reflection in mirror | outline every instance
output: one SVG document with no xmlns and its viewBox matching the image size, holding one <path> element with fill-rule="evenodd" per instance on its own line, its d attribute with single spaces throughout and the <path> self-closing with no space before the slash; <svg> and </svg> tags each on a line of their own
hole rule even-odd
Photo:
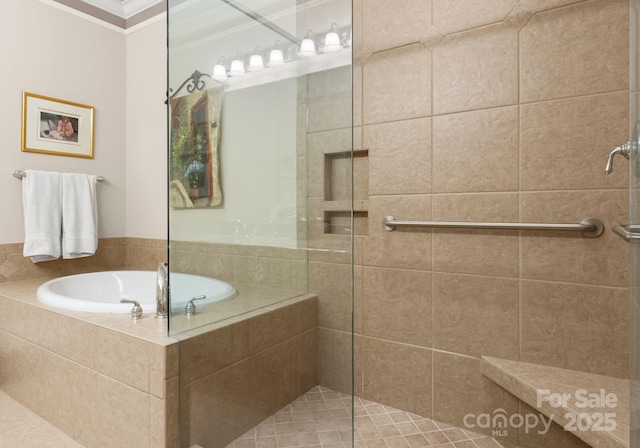
<svg viewBox="0 0 640 448">
<path fill-rule="evenodd" d="M 169 325 L 173 335 L 259 309 L 308 292 L 307 261 L 309 250 L 334 252 L 350 258 L 351 178 L 351 2 L 343 0 L 315 0 L 302 3 L 292 0 L 221 0 L 213 1 L 169 1 L 169 43 L 170 131 L 170 271 L 218 278 L 233 285 L 238 293 L 233 299 L 202 310 L 189 318 L 176 309 Z M 304 39 L 313 39 L 314 58 L 302 51 Z M 180 88 L 194 72 L 206 74 Z M 338 154 L 345 163 L 337 164 L 332 154 Z M 181 295 L 175 287 L 171 295 Z"/>
</svg>

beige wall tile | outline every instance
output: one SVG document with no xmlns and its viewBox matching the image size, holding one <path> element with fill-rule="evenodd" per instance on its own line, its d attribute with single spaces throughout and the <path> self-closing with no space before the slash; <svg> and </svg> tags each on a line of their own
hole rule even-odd
<svg viewBox="0 0 640 448">
<path fill-rule="evenodd" d="M 541 434 L 537 431 L 543 431 L 542 424 L 532 430 L 526 431 L 525 428 L 521 428 L 519 434 L 521 448 L 554 448 L 558 447 L 569 448 L 589 448 L 590 446 L 568 431 L 564 430 L 559 424 L 552 423 L 547 433 Z M 524 416 L 527 415 L 536 415 L 540 416 L 540 413 L 523 402 L 520 402 L 520 414 Z M 544 420 L 547 421 L 547 416 Z"/>
<path fill-rule="evenodd" d="M 180 379 L 182 384 L 188 384 L 198 379 L 211 374 L 248 356 L 250 352 L 249 343 L 249 323 L 241 322 L 183 340 L 180 344 Z"/>
<path fill-rule="evenodd" d="M 57 320 L 58 326 L 56 336 L 55 352 L 64 357 L 92 369 L 97 369 L 97 354 L 95 349 L 98 345 L 98 337 L 99 330 L 97 326 L 80 320 L 49 312 L 49 319 Z"/>
<path fill-rule="evenodd" d="M 499 278 L 433 273 L 433 328 L 434 348 L 478 357 L 484 355 L 517 359 L 519 351 L 518 299 L 519 289 L 518 280 Z"/>
<path fill-rule="evenodd" d="M 251 396 L 251 411 L 249 424 L 257 424 L 294 400 L 298 397 L 299 383 L 299 366 L 300 344 L 299 338 L 294 338 L 250 358 L 251 364 L 251 381 L 250 386 Z M 245 389 L 249 384 L 244 384 Z"/>
<path fill-rule="evenodd" d="M 427 118 L 364 126 L 363 145 L 369 149 L 369 185 L 368 190 L 370 195 L 391 194 L 404 194 L 427 193 L 431 192 L 431 119 Z"/>
<path fill-rule="evenodd" d="M 181 394 L 181 417 L 187 421 L 182 423 L 182 427 L 187 429 L 190 434 L 195 434 L 202 428 L 216 426 L 216 431 L 222 431 L 224 426 L 229 426 L 236 430 L 236 437 L 240 435 L 242 429 L 249 423 L 254 412 L 255 398 L 251 385 L 251 357 L 190 384 L 183 388 Z M 202 445 L 206 446 L 213 442 L 209 441 Z"/>
<path fill-rule="evenodd" d="M 621 158 L 615 160 L 614 171 L 609 175 L 604 175 L 604 169 L 610 150 L 628 141 L 628 92 L 620 92 L 600 95 L 529 104 L 521 106 L 520 186 L 522 190 L 584 189 L 605 188 L 626 188 L 628 184 L 628 162 Z M 517 173 L 518 169 L 513 169 L 513 173 Z"/>
<path fill-rule="evenodd" d="M 363 121 L 363 70 L 362 65 L 354 60 L 354 64 L 352 66 L 353 74 L 352 72 L 353 80 L 353 113 L 352 120 L 354 126 L 362 125 Z M 352 39 L 355 45 L 355 37 Z M 355 23 L 354 28 L 355 30 Z"/>
<path fill-rule="evenodd" d="M 424 417 L 432 417 L 432 350 L 375 339 L 363 338 L 363 398 L 417 414 Z"/>
<path fill-rule="evenodd" d="M 273 346 L 293 337 L 299 333 L 299 316 L 298 307 L 294 305 L 280 308 L 276 310 L 265 313 L 250 319 L 248 322 L 249 328 L 249 345 L 250 353 L 256 353 Z"/>
<path fill-rule="evenodd" d="M 124 265 L 124 245 L 119 245 L 106 243 L 102 245 L 103 240 L 101 239 L 95 256 L 71 260 L 65 260 L 61 259 L 48 262 L 35 264 L 31 262 L 30 258 L 25 258 L 21 251 L 6 254 L 6 259 L 0 266 L 0 272 L 7 281 L 14 281 L 30 279 L 41 277 L 55 277 L 80 273 L 107 270 L 121 269 Z M 121 239 L 112 239 L 118 241 Z"/>
<path fill-rule="evenodd" d="M 476 0 L 433 0 L 433 24 L 438 30 L 444 34 L 449 34 L 474 28 L 498 22 L 504 20 L 518 2 L 517 0 L 484 0 L 480 2 Z"/>
<path fill-rule="evenodd" d="M 419 44 L 414 44 L 407 46 L 374 54 L 363 69 L 363 122 L 367 124 L 427 116 L 431 114 L 431 51 Z"/>
<path fill-rule="evenodd" d="M 620 0 L 598 0 L 536 14 L 520 33 L 520 81 L 521 101 L 526 102 L 627 89 L 628 83 L 628 2 Z M 596 57 L 592 55 L 606 55 L 606 57 Z"/>
<path fill-rule="evenodd" d="M 164 394 L 165 398 L 164 402 L 165 406 L 165 417 L 166 421 L 165 432 L 166 448 L 172 448 L 178 446 L 179 438 L 180 406 L 180 392 L 179 377 L 174 377 L 165 381 L 165 390 Z M 151 438 L 152 442 L 150 448 L 154 448 L 153 438 Z"/>
<path fill-rule="evenodd" d="M 25 316 L 29 307 L 27 304 L 1 296 L 0 297 L 0 329 L 19 337 L 26 338 L 26 323 L 24 319 L 16 318 L 19 316 Z"/>
<path fill-rule="evenodd" d="M 520 193 L 521 221 L 526 222 L 536 222 L 579 223 L 583 218 L 592 217 L 602 219 L 606 230 L 602 236 L 594 239 L 586 238 L 565 232 L 523 232 L 521 244 L 521 278 L 614 286 L 628 286 L 628 243 L 610 231 L 615 224 L 628 221 L 628 193 L 624 190 L 579 191 L 539 193 Z"/>
<path fill-rule="evenodd" d="M 503 409 L 508 417 L 518 412 L 518 400 L 509 393 L 481 374 L 480 359 L 444 353 L 436 351 L 434 355 L 434 371 L 433 385 L 434 389 L 433 402 L 433 419 L 465 429 L 464 417 L 468 414 L 476 415 L 486 413 L 491 415 L 499 409 Z M 518 438 L 517 430 L 511 430 L 507 437 L 501 438 L 501 443 L 517 444 Z M 476 428 L 467 428 L 476 433 L 491 433 L 491 429 Z M 468 422 L 474 422 L 473 417 L 467 419 Z"/>
<path fill-rule="evenodd" d="M 517 41 L 517 30 L 503 25 L 497 25 L 446 37 L 434 50 L 433 57 L 433 114 L 440 114 L 516 104 L 518 100 Z"/>
<path fill-rule="evenodd" d="M 63 395 L 57 403 L 58 409 L 58 416 L 56 424 L 60 429 L 86 447 L 94 447 L 98 446 L 99 435 L 98 431 L 99 425 L 99 420 L 102 416 L 101 412 L 106 410 L 100 406 L 101 394 L 97 386 L 102 380 L 97 372 L 82 367 L 74 363 L 67 362 L 61 384 L 48 384 L 48 387 L 59 387 Z"/>
<path fill-rule="evenodd" d="M 297 304 L 299 315 L 299 332 L 303 332 L 314 328 L 318 326 L 318 301 L 317 297 L 314 297 L 303 301 Z"/>
<path fill-rule="evenodd" d="M 103 376 L 98 376 L 99 380 L 97 388 L 100 398 L 95 404 L 98 415 L 98 446 L 105 447 L 149 447 L 149 394 L 143 393 L 135 389 Z"/>
<path fill-rule="evenodd" d="M 14 315 L 12 319 L 25 319 L 24 332 L 24 338 L 33 343 L 54 352 L 59 344 L 58 337 L 58 322 L 57 315 L 46 309 L 33 306 L 25 306 L 25 315 Z"/>
<path fill-rule="evenodd" d="M 70 362 L 63 359 L 47 350 L 30 343 L 24 345 L 25 350 L 23 364 L 24 368 L 22 382 L 20 402 L 42 417 L 55 425 L 57 424 L 59 415 L 58 406 L 58 400 L 67 399 L 64 381 Z"/>
<path fill-rule="evenodd" d="M 431 348 L 432 340 L 432 319 L 431 276 L 430 272 L 365 267 L 363 273 L 363 335 Z"/>
<path fill-rule="evenodd" d="M 359 397 L 363 397 L 363 376 L 364 372 L 363 365 L 364 361 L 363 354 L 363 343 L 364 337 L 358 334 L 355 334 L 353 340 L 353 395 Z"/>
<path fill-rule="evenodd" d="M 345 331 L 351 331 L 352 323 L 352 311 L 353 307 L 352 296 L 352 270 L 350 265 L 346 265 L 310 262 L 309 265 L 309 290 L 318 295 L 318 324 L 322 327 Z"/>
<path fill-rule="evenodd" d="M 363 32 L 364 44 L 372 53 L 417 42 L 425 35 L 425 30 L 431 23 L 431 0 L 402 0 L 390 8 L 387 0 L 365 0 L 363 11 Z"/>
<path fill-rule="evenodd" d="M 383 229 L 382 222 L 385 216 L 391 215 L 400 220 L 428 220 L 431 216 L 431 197 L 426 195 L 413 195 L 411 196 L 371 196 L 369 203 L 369 238 L 364 240 L 363 255 L 363 264 L 369 266 L 390 267 L 429 270 L 431 266 L 431 231 L 424 229 L 406 229 L 400 228 L 390 232 Z"/>
<path fill-rule="evenodd" d="M 369 178 L 370 164 L 369 159 L 368 154 L 365 156 L 354 155 L 353 164 L 353 197 L 354 201 L 368 201 L 369 197 Z M 358 148 L 358 146 L 354 143 L 354 148 Z M 362 147 L 362 142 L 360 142 L 360 147 Z"/>
<path fill-rule="evenodd" d="M 334 153 L 340 151 L 351 151 L 352 137 L 350 129 L 340 129 L 308 134 L 308 141 L 309 148 L 307 169 L 308 173 L 307 188 L 307 193 L 309 197 L 317 197 L 326 200 L 330 200 L 330 197 L 326 197 L 325 190 L 325 182 L 331 180 L 326 178 L 327 168 L 325 164 L 327 161 L 326 154 Z"/>
<path fill-rule="evenodd" d="M 28 343 L 22 339 L 0 329 L 0 364 L 2 367 L 0 370 L 0 389 L 19 401 L 23 400 L 24 394 L 24 383 L 26 376 L 25 370 L 27 345 Z"/>
<path fill-rule="evenodd" d="M 451 230 L 434 230 L 433 235 L 433 270 L 439 272 L 462 273 L 508 277 L 517 277 L 519 273 L 519 237 L 516 231 Z M 519 222 L 518 193 L 497 193 L 495 194 L 471 194 L 433 195 L 433 217 L 434 221 Z"/>
<path fill-rule="evenodd" d="M 433 271 L 440 272 L 470 274 L 517 278 L 519 274 L 519 239 L 518 232 L 514 231 L 482 230 L 450 230 L 433 230 Z M 509 222 L 500 220 L 490 222 Z"/>
<path fill-rule="evenodd" d="M 314 132 L 351 127 L 353 122 L 352 107 L 352 80 L 350 67 L 344 67 L 315 73 L 309 76 L 309 98 L 307 107 L 308 125 L 308 132 Z"/>
<path fill-rule="evenodd" d="M 594 286 L 528 281 L 521 282 L 521 300 L 522 326 L 521 361 L 543 364 L 604 375 L 620 377 L 628 377 L 629 373 L 628 355 L 629 351 L 629 312 L 628 301 L 629 293 L 627 288 L 607 288 Z"/>
<path fill-rule="evenodd" d="M 555 8 L 569 5 L 586 1 L 587 0 L 520 0 L 520 4 L 526 7 L 535 11 L 542 11 Z"/>
<path fill-rule="evenodd" d="M 300 351 L 299 355 L 298 378 L 298 395 L 302 395 L 317 385 L 318 385 L 318 329 L 314 328 L 303 333 L 299 336 Z"/>
<path fill-rule="evenodd" d="M 512 191 L 518 189 L 518 107 L 509 107 L 433 117 L 433 191 L 437 193 L 457 192 Z"/>
<path fill-rule="evenodd" d="M 364 302 L 363 293 L 364 288 L 363 279 L 363 271 L 364 269 L 362 265 L 355 265 L 353 271 L 353 280 L 354 284 L 353 291 L 353 333 L 362 334 L 363 330 L 363 300 Z"/>
<path fill-rule="evenodd" d="M 352 387 L 352 364 L 353 360 L 352 339 L 352 335 L 349 333 L 328 329 L 318 328 L 318 379 L 319 385 L 345 393 L 351 393 Z"/>
<path fill-rule="evenodd" d="M 148 352 L 150 343 L 121 333 L 103 328 L 98 328 L 96 366 L 98 371 L 110 377 L 120 381 L 143 392 L 149 392 L 149 374 L 150 370 Z M 126 365 L 126 369 L 121 368 Z"/>
</svg>

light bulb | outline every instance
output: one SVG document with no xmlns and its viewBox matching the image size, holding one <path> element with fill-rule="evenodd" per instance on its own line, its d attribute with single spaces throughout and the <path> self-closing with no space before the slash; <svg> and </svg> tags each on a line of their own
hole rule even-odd
<svg viewBox="0 0 640 448">
<path fill-rule="evenodd" d="M 217 81 L 222 82 L 224 82 L 228 77 L 226 72 L 226 68 L 221 64 L 216 64 L 213 69 L 213 71 L 212 78 Z"/>
<path fill-rule="evenodd" d="M 265 69 L 263 60 L 262 56 L 258 54 L 255 54 L 250 56 L 249 66 L 248 70 L 251 71 L 258 71 L 263 70 Z"/>
<path fill-rule="evenodd" d="M 279 49 L 272 49 L 269 56 L 269 62 L 268 64 L 270 67 L 275 66 L 283 65 L 284 63 L 284 59 L 283 52 Z"/>
<path fill-rule="evenodd" d="M 241 76 L 245 74 L 245 72 L 244 63 L 240 60 L 233 60 L 231 63 L 230 72 L 229 70 L 229 75 L 234 76 Z"/>
<path fill-rule="evenodd" d="M 325 44 L 322 52 L 329 53 L 334 53 L 342 50 L 342 47 L 338 33 L 337 25 L 333 22 L 330 32 L 327 33 L 325 37 Z"/>
<path fill-rule="evenodd" d="M 317 55 L 315 42 L 313 39 L 313 35 L 310 29 L 305 37 L 302 41 L 300 47 L 299 56 L 307 58 L 315 57 Z"/>
</svg>

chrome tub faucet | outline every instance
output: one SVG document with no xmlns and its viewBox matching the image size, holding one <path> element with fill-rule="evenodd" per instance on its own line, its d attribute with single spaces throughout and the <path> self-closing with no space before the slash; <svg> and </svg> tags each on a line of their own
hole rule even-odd
<svg viewBox="0 0 640 448">
<path fill-rule="evenodd" d="M 169 305 L 168 300 L 169 293 L 168 272 L 168 263 L 163 262 L 159 265 L 157 273 L 156 296 L 156 302 L 157 306 L 156 313 L 156 318 L 163 319 L 168 317 L 168 309 Z"/>
</svg>

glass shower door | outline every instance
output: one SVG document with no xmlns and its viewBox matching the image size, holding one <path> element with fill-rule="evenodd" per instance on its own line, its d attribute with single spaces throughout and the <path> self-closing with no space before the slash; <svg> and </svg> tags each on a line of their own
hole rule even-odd
<svg viewBox="0 0 640 448">
<path fill-rule="evenodd" d="M 630 256 L 630 293 L 631 297 L 630 306 L 630 369 L 631 389 L 630 412 L 630 447 L 635 448 L 640 447 L 640 240 L 633 237 L 640 227 L 640 160 L 638 150 L 638 143 L 640 119 L 639 85 L 638 78 L 639 73 L 638 66 L 640 62 L 640 32 L 638 28 L 640 21 L 640 2 L 636 0 L 630 0 L 630 38 L 629 42 L 630 60 L 630 143 L 629 178 L 629 204 Z"/>
<path fill-rule="evenodd" d="M 338 292 L 351 291 L 352 238 L 351 159 L 352 150 L 351 75 L 351 0 L 168 0 L 169 157 L 169 228 L 170 336 L 179 340 L 178 429 L 179 447 L 223 448 L 229 446 L 310 446 L 331 443 L 352 447 L 352 369 L 344 366 L 351 361 L 351 323 L 353 293 L 327 295 L 319 286 L 327 280 L 326 269 L 349 274 L 332 280 Z M 338 325 L 349 346 L 325 348 L 334 343 L 330 329 Z"/>
</svg>

